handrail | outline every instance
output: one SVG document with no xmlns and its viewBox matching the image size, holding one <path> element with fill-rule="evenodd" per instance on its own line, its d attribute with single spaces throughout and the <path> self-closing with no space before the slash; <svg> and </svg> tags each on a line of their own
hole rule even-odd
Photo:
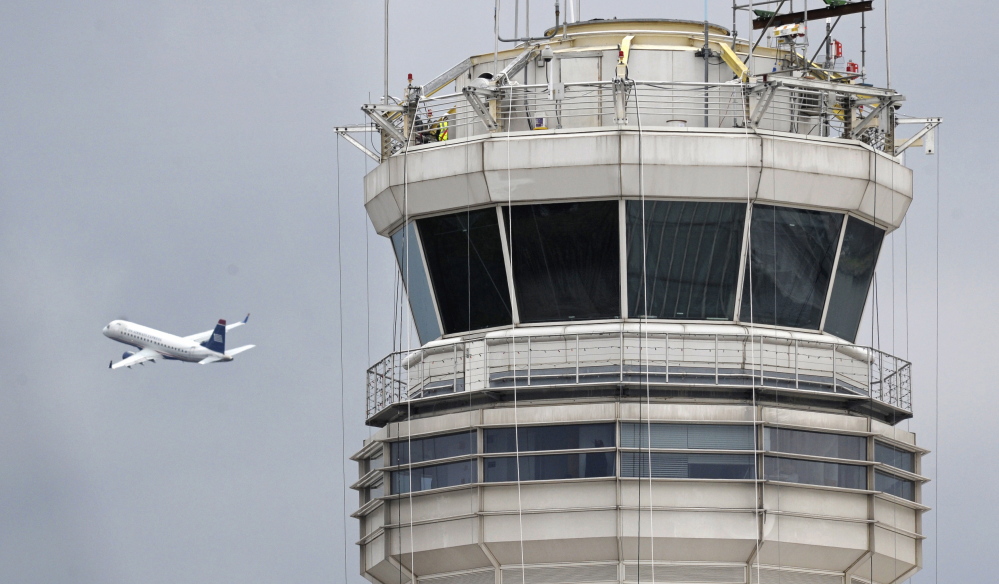
<svg viewBox="0 0 999 584">
<path fill-rule="evenodd" d="M 719 387 L 756 385 L 761 388 L 812 391 L 868 397 L 911 414 L 911 362 L 869 347 L 743 334 L 642 333 L 617 331 L 604 333 L 568 334 L 481 339 L 410 351 L 393 352 L 367 370 L 367 414 L 369 418 L 394 404 L 455 393 L 526 387 L 635 383 Z"/>
<path fill-rule="evenodd" d="M 858 139 L 884 151 L 893 143 L 893 124 L 871 123 L 887 114 L 892 105 L 905 99 L 894 91 L 827 81 L 765 76 L 760 82 L 673 82 L 649 80 L 628 81 L 630 90 L 640 95 L 643 128 L 684 126 L 743 129 L 747 123 L 757 129 L 845 139 Z M 637 121 L 636 100 L 628 99 L 620 112 L 615 109 L 615 87 L 612 81 L 562 83 L 556 91 L 544 84 L 467 87 L 460 92 L 422 97 L 408 105 L 396 106 L 392 109 L 409 108 L 406 116 L 398 115 L 391 119 L 381 114 L 385 106 L 367 105 L 362 107 L 393 145 L 385 155 L 400 152 L 408 135 L 411 147 L 431 147 L 456 140 L 501 131 L 528 131 L 567 128 L 628 127 L 626 120 Z M 403 132 L 400 125 L 403 119 L 412 119 L 413 132 Z"/>
</svg>

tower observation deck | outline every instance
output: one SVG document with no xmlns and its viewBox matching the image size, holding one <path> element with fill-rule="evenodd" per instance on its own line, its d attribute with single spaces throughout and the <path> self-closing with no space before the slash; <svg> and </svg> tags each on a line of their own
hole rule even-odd
<svg viewBox="0 0 999 584">
<path fill-rule="evenodd" d="M 615 20 L 570 23 L 513 49 L 469 58 L 423 87 L 410 83 L 402 98 L 364 106 L 381 138 L 378 164 L 365 178 L 365 204 L 373 227 L 393 244 L 419 343 L 372 364 L 367 375 L 367 424 L 378 429 L 357 453 L 361 572 L 370 582 L 427 584 L 696 583 L 858 584 L 900 582 L 920 569 L 922 548 L 921 447 L 898 423 L 912 416 L 910 362 L 856 342 L 882 242 L 902 221 L 912 199 L 912 176 L 899 154 L 916 141 L 897 137 L 901 94 L 859 83 L 856 75 L 813 66 L 793 50 L 751 45 L 718 25 L 666 20 Z"/>
</svg>

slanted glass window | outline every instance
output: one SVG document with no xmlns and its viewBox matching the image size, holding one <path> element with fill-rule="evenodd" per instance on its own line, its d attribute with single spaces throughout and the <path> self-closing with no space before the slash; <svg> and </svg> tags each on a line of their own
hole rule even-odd
<svg viewBox="0 0 999 584">
<path fill-rule="evenodd" d="M 417 220 L 419 231 L 445 333 L 452 333 L 511 324 L 512 316 L 508 286 L 496 210 L 491 208 Z"/>
<path fill-rule="evenodd" d="M 764 444 L 765 450 L 777 452 L 834 458 L 858 460 L 867 460 L 867 441 L 866 437 L 778 428 L 766 427 L 764 437 Z"/>
<path fill-rule="evenodd" d="M 875 471 L 875 490 L 881 491 L 910 501 L 915 501 L 915 482 L 910 480 L 903 479 L 887 473 Z"/>
<path fill-rule="evenodd" d="M 766 456 L 764 462 L 764 472 L 766 480 L 770 480 L 824 486 L 858 489 L 866 489 L 867 481 L 866 466 Z"/>
<path fill-rule="evenodd" d="M 519 480 L 524 481 L 610 477 L 615 475 L 615 456 L 613 452 L 598 452 L 594 453 L 539 455 L 520 456 L 520 473 Z M 483 458 L 485 482 L 517 481 L 517 457 Z"/>
<path fill-rule="evenodd" d="M 621 423 L 621 447 L 640 448 L 649 448 L 649 428 L 651 427 L 651 448 L 676 449 L 752 450 L 754 446 L 754 426 L 742 425 L 676 424 L 667 424 Z"/>
<path fill-rule="evenodd" d="M 621 476 L 649 478 L 651 461 L 651 478 L 722 479 L 755 479 L 755 464 L 753 455 L 664 453 L 658 452 L 622 452 L 621 457 Z"/>
<path fill-rule="evenodd" d="M 473 454 L 475 449 L 475 431 L 470 431 L 392 442 L 391 447 L 392 464 L 397 465 L 421 462 Z"/>
<path fill-rule="evenodd" d="M 851 216 L 847 224 L 829 304 L 824 330 L 851 342 L 855 341 L 884 236 L 884 230 Z"/>
<path fill-rule="evenodd" d="M 420 247 L 417 243 L 415 224 L 410 222 L 405 229 L 400 229 L 391 236 L 403 282 L 406 287 L 414 321 L 421 344 L 424 344 L 441 336 L 441 332 L 439 327 L 428 280 L 425 271 Z"/>
<path fill-rule="evenodd" d="M 740 321 L 813 329 L 819 328 L 843 218 L 841 214 L 755 204 L 752 212 L 749 268 L 744 279 L 740 316 Z"/>
<path fill-rule="evenodd" d="M 468 484 L 476 482 L 476 466 L 473 460 L 464 461 L 406 469 L 392 472 L 392 484 L 393 494 L 398 494 Z"/>
<path fill-rule="evenodd" d="M 552 426 L 528 426 L 519 428 L 519 445 L 515 440 L 514 428 L 489 428 L 484 431 L 483 444 L 484 452 L 489 453 L 512 452 L 522 452 L 552 450 L 564 450 L 612 447 L 616 446 L 615 433 L 615 425 L 611 423 L 599 424 L 556 425 Z"/>
<path fill-rule="evenodd" d="M 628 316 L 666 319 L 697 320 L 733 320 L 746 210 L 746 204 L 660 201 L 646 201 L 643 208 L 642 201 L 627 201 Z"/>
<path fill-rule="evenodd" d="M 913 473 L 915 473 L 915 453 L 897 448 L 875 440 L 875 461 Z"/>
<path fill-rule="evenodd" d="M 512 206 L 503 208 L 508 231 L 512 268 L 521 322 L 588 320 L 620 317 L 620 295 L 618 201 L 604 201 Z"/>
</svg>

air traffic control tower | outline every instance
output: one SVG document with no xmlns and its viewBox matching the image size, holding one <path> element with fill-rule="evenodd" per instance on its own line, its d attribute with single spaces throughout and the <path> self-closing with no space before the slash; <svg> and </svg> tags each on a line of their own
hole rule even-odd
<svg viewBox="0 0 999 584">
<path fill-rule="evenodd" d="M 365 178 L 365 204 L 372 226 L 393 245 L 413 327 L 412 342 L 369 367 L 367 378 L 367 424 L 377 429 L 357 453 L 361 572 L 370 582 L 434 584 L 702 583 L 889 584 L 909 578 L 922 564 L 921 447 L 898 423 L 912 416 L 910 362 L 856 342 L 883 240 L 899 227 L 912 200 L 913 178 L 900 153 L 920 140 L 929 148 L 935 118 L 904 128 L 899 92 L 861 83 L 863 73 L 806 60 L 793 26 L 775 27 L 779 14 L 750 59 L 750 43 L 717 26 L 676 20 L 611 20 L 562 24 L 509 50 L 471 57 L 422 87 L 411 80 L 402 97 L 364 106 L 382 150 L 366 152 L 379 163 Z"/>
</svg>

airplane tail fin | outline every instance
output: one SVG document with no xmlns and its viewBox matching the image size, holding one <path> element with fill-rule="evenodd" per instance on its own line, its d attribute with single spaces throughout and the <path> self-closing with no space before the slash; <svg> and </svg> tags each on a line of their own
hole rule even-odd
<svg viewBox="0 0 999 584">
<path fill-rule="evenodd" d="M 220 353 L 225 353 L 226 320 L 220 319 L 209 339 L 201 343 L 202 346 L 212 351 Z"/>
</svg>

